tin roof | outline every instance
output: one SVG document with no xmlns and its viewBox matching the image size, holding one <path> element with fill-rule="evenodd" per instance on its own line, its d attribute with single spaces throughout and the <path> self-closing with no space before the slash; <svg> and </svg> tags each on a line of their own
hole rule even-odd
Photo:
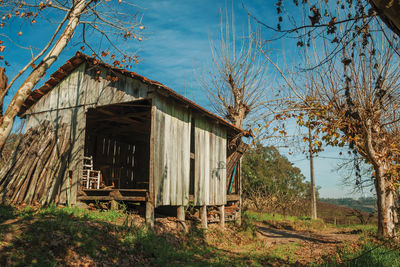
<svg viewBox="0 0 400 267">
<path fill-rule="evenodd" d="M 208 116 L 209 117 L 217 120 L 223 124 L 239 132 L 243 132 L 246 137 L 249 133 L 239 128 L 217 115 L 198 105 L 194 102 L 179 94 L 170 88 L 156 81 L 149 79 L 134 72 L 118 68 L 92 57 L 84 54 L 78 51 L 77 53 L 51 75 L 49 80 L 47 80 L 43 86 L 31 92 L 31 93 L 23 105 L 18 115 L 23 117 L 25 112 L 45 95 L 51 91 L 54 87 L 84 62 L 88 62 L 92 64 L 98 64 L 98 65 L 112 70 L 126 76 L 137 79 L 147 84 L 156 86 L 157 88 L 162 90 L 175 99 L 189 105 L 194 109 Z"/>
</svg>

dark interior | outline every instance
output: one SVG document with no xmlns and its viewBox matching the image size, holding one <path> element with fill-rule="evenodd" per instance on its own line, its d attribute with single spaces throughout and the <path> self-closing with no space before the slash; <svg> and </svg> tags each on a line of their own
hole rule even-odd
<svg viewBox="0 0 400 267">
<path fill-rule="evenodd" d="M 149 185 L 150 130 L 151 118 L 151 102 L 147 100 L 138 101 L 108 105 L 89 109 L 87 113 L 85 144 L 85 156 L 93 156 L 93 169 L 101 171 L 102 177 L 102 188 L 127 189 L 148 189 Z"/>
</svg>

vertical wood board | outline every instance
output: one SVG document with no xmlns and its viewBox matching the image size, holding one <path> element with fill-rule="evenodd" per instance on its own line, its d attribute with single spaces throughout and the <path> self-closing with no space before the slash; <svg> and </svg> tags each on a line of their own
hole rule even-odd
<svg viewBox="0 0 400 267">
<path fill-rule="evenodd" d="M 195 118 L 195 194 L 194 199 L 196 205 L 222 205 L 226 204 L 226 194 L 225 190 L 226 184 L 226 128 L 207 119 L 207 118 L 199 116 Z"/>
<path fill-rule="evenodd" d="M 153 97 L 153 104 L 156 108 L 152 119 L 154 123 L 154 143 L 153 151 L 155 203 L 156 206 L 167 205 L 187 205 L 189 198 L 190 154 L 190 127 L 191 115 L 189 109 L 181 106 L 171 99 L 156 95 Z"/>
</svg>

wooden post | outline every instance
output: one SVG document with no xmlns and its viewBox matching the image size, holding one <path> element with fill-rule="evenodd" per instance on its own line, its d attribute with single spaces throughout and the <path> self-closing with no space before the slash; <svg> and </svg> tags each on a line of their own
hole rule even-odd
<svg viewBox="0 0 400 267">
<path fill-rule="evenodd" d="M 241 226 L 242 218 L 241 219 L 242 205 L 242 170 L 241 165 L 242 167 L 242 156 L 239 161 L 238 181 L 239 187 L 239 196 L 238 207 L 239 207 L 238 211 L 236 215 L 236 222 L 238 226 Z M 243 154 L 242 155 L 243 157 Z"/>
<path fill-rule="evenodd" d="M 155 120 L 155 116 L 156 108 L 154 105 L 153 99 L 152 101 L 151 116 L 150 135 L 150 139 L 149 172 L 149 186 L 148 199 L 146 203 L 146 207 L 145 216 L 146 224 L 149 228 L 153 228 L 154 226 L 154 206 L 156 202 L 155 203 L 154 181 L 154 148 Z"/>
<path fill-rule="evenodd" d="M 112 199 L 110 203 L 111 209 L 112 210 L 118 210 L 118 202 L 117 201 L 113 199 L 113 201 Z"/>
<path fill-rule="evenodd" d="M 203 205 L 200 209 L 201 224 L 202 228 L 207 229 L 208 227 L 207 210 L 207 206 L 205 205 Z"/>
<path fill-rule="evenodd" d="M 187 229 L 185 221 L 185 210 L 184 206 L 178 206 L 177 209 L 177 219 L 178 219 L 180 226 L 181 224 L 183 229 L 186 233 Z"/>
<path fill-rule="evenodd" d="M 225 227 L 225 205 L 220 205 L 222 206 L 219 206 L 220 223 L 220 227 L 223 228 Z"/>
<path fill-rule="evenodd" d="M 153 228 L 154 226 L 154 204 L 149 201 L 146 202 L 146 207 L 145 216 L 146 224 L 149 228 Z"/>
<path fill-rule="evenodd" d="M 181 221 L 185 221 L 185 211 L 184 206 L 178 206 L 177 209 L 177 219 Z"/>
<path fill-rule="evenodd" d="M 310 174 L 311 184 L 310 182 L 311 190 L 311 218 L 313 219 L 317 219 L 317 203 L 315 185 L 314 169 L 313 154 L 313 142 L 312 144 L 313 137 L 311 127 L 309 126 L 309 148 L 310 168 Z"/>
</svg>

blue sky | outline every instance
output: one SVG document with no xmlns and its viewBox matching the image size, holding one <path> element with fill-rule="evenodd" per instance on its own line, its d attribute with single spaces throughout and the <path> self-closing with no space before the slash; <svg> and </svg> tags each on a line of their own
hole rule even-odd
<svg viewBox="0 0 400 267">
<path fill-rule="evenodd" d="M 143 0 L 134 2 L 142 8 L 143 17 L 142 21 L 146 28 L 146 39 L 139 43 L 135 42 L 129 44 L 121 43 L 120 45 L 131 53 L 136 53 L 141 57 L 141 62 L 133 67 L 134 71 L 151 79 L 159 81 L 203 106 L 210 107 L 204 92 L 200 88 L 195 75 L 194 70 L 207 63 L 210 57 L 209 37 L 217 33 L 219 26 L 219 11 L 227 5 L 234 8 L 235 22 L 237 31 L 247 27 L 247 16 L 242 7 L 242 1 L 199 1 L 167 0 L 155 1 Z M 330 148 L 320 154 L 321 158 L 315 158 L 315 172 L 317 185 L 321 187 L 320 192 L 321 197 L 358 197 L 358 194 L 352 194 L 352 188 L 341 186 L 341 176 L 332 171 L 338 163 L 339 151 L 335 149 Z M 39 47 L 45 43 L 47 39 L 46 33 L 51 32 L 55 26 L 41 23 L 39 32 L 37 26 L 24 28 L 22 37 L 16 35 L 21 26 L 16 23 L 1 32 L 7 34 L 24 45 L 32 39 L 32 44 Z M 276 25 L 277 17 L 273 1 L 243 1 L 250 12 L 265 22 Z M 12 66 L 7 69 L 7 73 L 10 78 L 29 60 L 30 51 L 18 49 L 8 42 L 5 56 Z M 295 56 L 294 45 L 286 41 L 278 41 L 271 46 L 271 57 L 282 64 L 284 55 L 289 63 Z M 301 169 L 304 175 L 309 179 L 309 162 L 304 154 L 300 153 L 290 156 L 284 148 L 281 152 Z M 76 52 L 77 47 L 69 47 L 52 70 L 61 65 Z M 279 79 L 270 66 L 271 86 L 278 86 Z M 10 98 L 6 98 L 5 104 L 9 103 Z"/>
</svg>

